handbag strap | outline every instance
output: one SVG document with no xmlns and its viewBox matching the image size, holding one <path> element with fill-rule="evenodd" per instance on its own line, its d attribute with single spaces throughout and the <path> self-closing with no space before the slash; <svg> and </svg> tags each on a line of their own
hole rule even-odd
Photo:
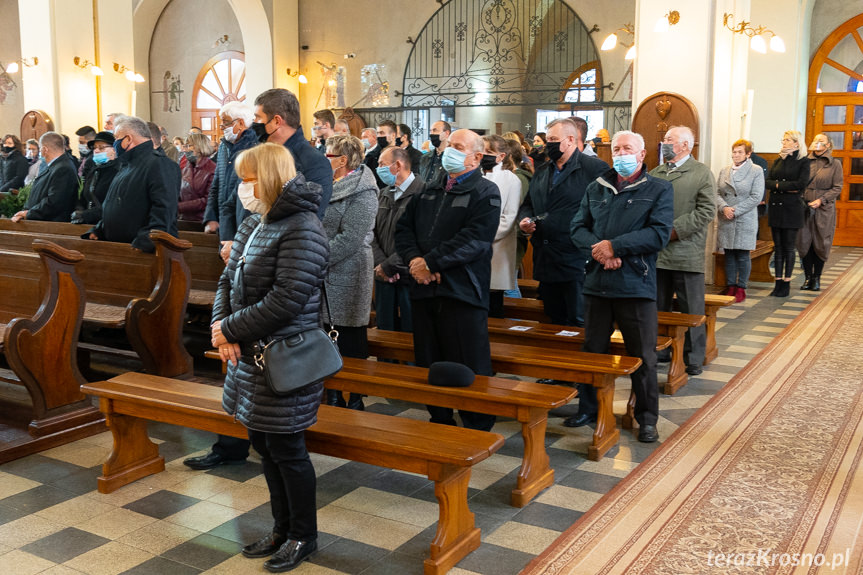
<svg viewBox="0 0 863 575">
<path fill-rule="evenodd" d="M 338 333 L 335 329 L 334 323 L 332 318 L 331 309 L 329 303 L 326 289 L 324 280 L 321 285 L 321 291 L 323 300 L 326 307 L 327 312 L 327 316 L 329 327 L 328 331 L 336 333 L 334 340 L 338 338 Z"/>
<path fill-rule="evenodd" d="M 235 271 L 234 280 L 234 284 L 235 286 L 239 285 L 240 276 L 243 272 L 245 262 L 248 251 L 254 239 L 262 226 L 259 222 L 248 237 L 243 249 L 242 255 L 238 261 Z"/>
</svg>

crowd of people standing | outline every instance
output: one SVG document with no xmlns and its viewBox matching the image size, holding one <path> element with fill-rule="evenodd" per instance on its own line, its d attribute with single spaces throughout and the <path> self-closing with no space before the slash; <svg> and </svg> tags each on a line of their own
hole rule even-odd
<svg viewBox="0 0 863 575">
<path fill-rule="evenodd" d="M 319 381 L 285 397 L 273 393 L 253 357 L 261 346 L 332 320 L 342 356 L 367 359 L 369 315 L 374 308 L 378 328 L 413 332 L 416 365 L 427 367 L 443 361 L 462 364 L 478 375 L 492 375 L 487 318 L 504 316 L 504 296 L 519 297 L 517 274 L 528 241 L 532 244 L 533 270 L 546 315 L 556 324 L 585 328 L 584 352 L 607 353 L 614 326 L 620 328 L 628 354 L 643 361 L 632 377 L 639 442 L 657 442 L 658 398 L 657 363 L 669 358 L 656 355 L 657 311 L 670 310 L 673 298 L 684 313 L 704 314 L 707 229 L 717 218 L 717 246 L 725 252 L 727 293 L 744 300 L 758 231 L 758 209 L 765 204 L 775 246 L 776 284 L 771 296 L 786 297 L 797 254 L 802 258 L 806 279 L 802 289 L 819 290 L 821 270 L 829 254 L 842 175 L 828 136 L 819 133 L 808 150 L 799 131 L 784 133 L 780 157 L 768 171 L 755 163 L 751 141 L 739 140 L 731 146 L 731 164 L 714 177 L 709 168 L 694 158 L 695 136 L 688 126 L 670 127 L 661 144 L 661 165 L 648 171 L 644 139 L 637 133 L 619 130 L 610 140 L 612 166 L 598 158 L 592 146 L 609 135 L 587 140 L 587 122 L 577 117 L 556 119 L 528 143 L 519 132 L 482 136 L 438 120 L 423 151 L 414 147 L 411 127 L 386 120 L 356 135 L 328 109 L 314 113 L 314 138 L 305 138 L 296 95 L 282 88 L 262 92 L 251 105 L 231 101 L 218 112 L 222 139 L 215 144 L 197 129 L 178 142 L 157 125 L 131 116 L 110 113 L 101 132 L 87 126 L 78 131 L 80 160 L 70 153 L 68 139 L 53 131 L 25 144 L 13 135 L 4 136 L 0 166 L 0 195 L 32 185 L 25 206 L 11 220 L 68 221 L 92 225 L 82 238 L 129 243 L 133 249 L 152 252 L 149 230 L 160 229 L 176 235 L 179 221 L 199 221 L 206 233 L 218 234 L 224 270 L 215 295 L 210 339 L 228 365 L 222 406 L 249 429 L 248 440 L 219 436 L 209 453 L 183 461 L 195 470 L 245 462 L 251 445 L 261 455 L 274 519 L 272 532 L 242 550 L 247 557 L 269 557 L 264 567 L 276 572 L 292 569 L 316 550 L 315 475 L 302 433 L 314 423 L 320 402 L 362 411 L 363 396 L 326 390 Z M 703 327 L 688 330 L 683 352 L 688 374 L 701 374 L 707 338 Z M 580 385 L 578 412 L 564 421 L 569 428 L 595 423 L 598 407 L 594 387 Z M 494 415 L 462 411 L 458 414 L 466 428 L 492 430 Z M 429 405 L 431 422 L 456 426 L 453 410 Z"/>
</svg>

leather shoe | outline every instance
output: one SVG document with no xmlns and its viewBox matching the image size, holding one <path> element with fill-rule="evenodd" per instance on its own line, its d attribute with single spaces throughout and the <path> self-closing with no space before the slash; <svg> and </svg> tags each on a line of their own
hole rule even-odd
<svg viewBox="0 0 863 575">
<path fill-rule="evenodd" d="M 220 465 L 240 465 L 245 463 L 245 459 L 228 459 L 214 452 L 211 452 L 203 456 L 184 459 L 183 464 L 195 470 L 205 470 L 214 468 Z"/>
<path fill-rule="evenodd" d="M 692 364 L 694 365 L 687 365 L 685 369 L 686 373 L 690 375 L 695 376 L 702 374 L 703 370 L 701 366 Z"/>
<path fill-rule="evenodd" d="M 264 567 L 271 572 L 278 573 L 292 570 L 298 566 L 313 553 L 317 550 L 317 540 L 303 541 L 288 539 L 272 557 L 264 563 Z"/>
<path fill-rule="evenodd" d="M 252 558 L 256 558 L 267 557 L 274 554 L 287 540 L 286 536 L 280 535 L 275 533 L 271 533 L 256 542 L 242 548 L 242 553 L 245 557 Z"/>
<path fill-rule="evenodd" d="M 659 435 L 655 425 L 648 424 L 640 426 L 637 441 L 645 443 L 651 443 L 655 442 L 659 439 Z"/>
<path fill-rule="evenodd" d="M 580 413 L 573 416 L 567 418 L 563 421 L 563 425 L 567 427 L 579 427 L 587 425 L 596 422 L 596 414 L 592 415 L 585 413 Z"/>
</svg>

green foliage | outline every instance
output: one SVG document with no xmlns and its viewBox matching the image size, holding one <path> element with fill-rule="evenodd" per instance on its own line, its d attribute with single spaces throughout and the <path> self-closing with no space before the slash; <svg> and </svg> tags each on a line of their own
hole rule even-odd
<svg viewBox="0 0 863 575">
<path fill-rule="evenodd" d="M 32 183 L 19 189 L 19 190 L 17 195 L 7 194 L 0 194 L 3 197 L 0 200 L 0 215 L 7 218 L 12 216 L 23 209 L 31 190 Z"/>
</svg>

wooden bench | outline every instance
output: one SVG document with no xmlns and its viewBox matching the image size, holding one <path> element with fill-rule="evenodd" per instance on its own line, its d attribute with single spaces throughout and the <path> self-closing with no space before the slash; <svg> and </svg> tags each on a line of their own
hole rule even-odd
<svg viewBox="0 0 863 575">
<path fill-rule="evenodd" d="M 756 241 L 756 248 L 750 252 L 750 258 L 752 266 L 749 280 L 757 282 L 773 283 L 775 279 L 769 265 L 774 246 L 773 241 L 760 239 Z M 725 270 L 725 254 L 717 251 L 713 253 L 714 259 L 714 285 L 723 287 L 727 285 L 727 278 Z"/>
<path fill-rule="evenodd" d="M 728 296 L 717 294 L 705 294 L 705 301 L 706 333 L 707 336 L 704 365 L 707 365 L 715 359 L 718 355 L 718 348 L 715 336 L 717 316 L 720 308 L 732 305 L 736 301 L 734 296 Z"/>
<path fill-rule="evenodd" d="M 688 379 L 683 358 L 683 351 L 686 331 L 691 327 L 703 325 L 707 322 L 707 318 L 703 316 L 673 312 L 658 312 L 658 337 L 671 337 L 671 356 L 665 385 L 662 390 L 665 394 L 671 395 L 686 384 Z M 552 323 L 549 317 L 545 315 L 542 301 L 528 298 L 504 298 L 504 312 L 507 317 L 542 323 Z M 713 339 L 715 347 L 715 333 Z"/>
<path fill-rule="evenodd" d="M 480 545 L 480 532 L 468 507 L 468 485 L 472 466 L 487 458 L 503 445 L 504 439 L 498 434 L 321 405 L 318 415 L 318 422 L 305 432 L 308 450 L 316 453 L 424 475 L 434 482 L 440 512 L 436 535 L 431 544 L 430 557 L 423 562 L 425 574 L 442 574 Z M 164 470 L 164 460 L 147 434 L 146 421 L 155 421 L 203 430 L 239 438 L 247 438 L 247 429 L 222 410 L 222 390 L 215 386 L 128 372 L 107 381 L 85 384 L 81 391 L 99 398 L 99 403 L 114 437 L 114 447 L 98 481 L 98 491 L 108 493 L 142 477 Z"/>
<path fill-rule="evenodd" d="M 0 243 L 5 249 L 25 251 L 35 237 L 46 238 L 66 248 L 80 251 L 86 257 L 79 267 L 79 273 L 86 290 L 86 307 L 84 313 L 84 326 L 94 328 L 124 329 L 129 343 L 149 373 L 172 377 L 192 373 L 192 359 L 185 349 L 182 338 L 185 311 L 190 283 L 189 272 L 182 253 L 192 244 L 155 229 L 150 236 L 156 246 L 156 254 L 139 253 L 124 243 L 84 240 L 71 235 L 49 234 L 35 230 L 33 225 L 47 222 L 20 222 L 10 226 L 7 220 L 0 220 Z M 111 349 L 82 342 L 79 346 L 85 353 L 89 350 L 106 351 Z M 26 224 L 19 230 L 11 226 Z M 72 224 L 60 224 L 64 226 L 80 227 Z"/>
<path fill-rule="evenodd" d="M 588 448 L 588 458 L 597 462 L 619 441 L 619 432 L 613 412 L 614 384 L 616 377 L 633 373 L 642 364 L 640 359 L 628 357 L 587 353 L 491 342 L 492 367 L 496 372 L 540 378 L 546 378 L 590 384 L 597 389 L 598 415 L 592 443 Z M 415 361 L 412 334 L 408 333 L 379 330 L 368 329 L 369 353 L 377 357 L 411 362 Z M 624 419 L 631 427 L 632 417 Z"/>
<path fill-rule="evenodd" d="M 344 358 L 344 369 L 326 382 L 327 388 L 373 396 L 472 411 L 515 419 L 520 423 L 524 446 L 522 464 L 515 489 L 511 493 L 512 506 L 523 507 L 541 491 L 554 483 L 554 471 L 550 467 L 544 441 L 549 410 L 565 405 L 577 394 L 573 388 L 494 377 L 478 376 L 470 387 L 439 387 L 428 384 L 428 370 L 424 368 L 358 359 Z"/>
<path fill-rule="evenodd" d="M 104 418 L 81 392 L 80 387 L 85 381 L 78 368 L 75 352 L 84 308 L 84 288 L 74 268 L 84 260 L 82 255 L 46 241 L 37 239 L 31 243 L 33 252 L 0 251 L 0 348 L 10 369 L 0 370 L 0 440 L 0 463 L 8 461 L 104 431 Z"/>
</svg>

